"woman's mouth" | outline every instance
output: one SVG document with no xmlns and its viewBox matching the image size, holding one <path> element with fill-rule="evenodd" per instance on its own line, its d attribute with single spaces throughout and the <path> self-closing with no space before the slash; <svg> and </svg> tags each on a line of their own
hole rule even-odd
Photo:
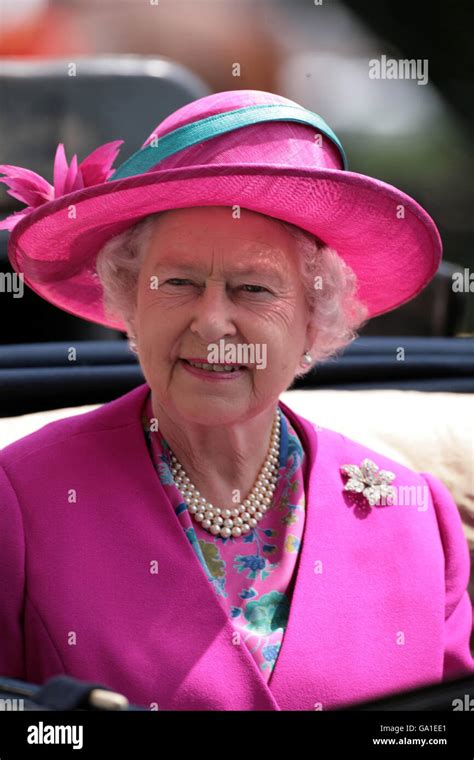
<svg viewBox="0 0 474 760">
<path fill-rule="evenodd" d="M 235 379 L 242 376 L 248 368 L 242 365 L 220 364 L 211 364 L 191 361 L 181 358 L 179 361 L 187 372 L 196 376 L 212 380 L 226 380 Z"/>
</svg>

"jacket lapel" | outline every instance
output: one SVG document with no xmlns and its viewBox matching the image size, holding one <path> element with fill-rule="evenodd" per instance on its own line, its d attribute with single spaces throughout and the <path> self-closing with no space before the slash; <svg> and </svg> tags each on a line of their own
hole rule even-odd
<svg viewBox="0 0 474 760">
<path fill-rule="evenodd" d="M 154 493 L 154 503 L 156 534 L 161 537 L 156 553 L 159 559 L 159 578 L 163 591 L 156 608 L 158 613 L 160 630 L 167 634 L 160 645 L 167 661 L 174 664 L 161 673 L 160 682 L 155 688 L 158 702 L 172 710 L 280 710 L 277 703 L 258 669 L 257 665 L 244 643 L 235 643 L 235 629 L 206 577 L 204 572 L 152 465 L 140 425 L 137 429 L 136 451 L 141 459 L 146 461 L 144 476 L 149 494 Z"/>
<path fill-rule="evenodd" d="M 315 584 L 317 563 L 320 559 L 322 535 L 322 511 L 321 498 L 316 498 L 315 487 L 317 483 L 319 494 L 327 493 L 335 467 L 334 461 L 328 462 L 325 468 L 321 461 L 324 451 L 321 445 L 321 432 L 317 438 L 313 426 L 280 401 L 280 406 L 298 434 L 306 454 L 305 480 L 306 510 L 301 550 L 295 570 L 296 578 L 290 603 L 289 618 L 278 657 L 269 683 L 273 696 L 281 710 L 319 709 L 318 683 L 324 670 L 323 662 L 318 663 L 318 652 L 325 654 L 320 637 L 322 620 L 320 604 Z"/>
<path fill-rule="evenodd" d="M 313 426 L 280 401 L 280 407 L 290 420 L 299 435 L 306 453 L 306 515 L 302 546 L 296 569 L 296 579 L 290 605 L 289 619 L 275 667 L 269 682 L 265 681 L 245 643 L 235 644 L 235 629 L 209 583 L 150 462 L 141 428 L 137 445 L 141 457 L 148 459 L 146 470 L 159 490 L 156 513 L 157 529 L 160 536 L 160 573 L 166 588 L 167 606 L 166 617 L 173 632 L 173 648 L 179 655 L 179 678 L 173 671 L 165 685 L 162 681 L 161 699 L 170 709 L 245 710 L 315 709 L 314 704 L 318 702 L 317 683 L 321 676 L 321 643 L 319 639 L 323 612 L 315 588 L 315 564 L 321 552 L 323 510 L 321 496 L 341 484 L 331 484 L 331 478 L 338 475 L 333 458 L 326 466 L 317 459 L 317 439 Z M 319 498 L 315 498 L 315 483 L 318 487 Z M 337 533 L 337 525 L 330 527 Z M 307 702 L 307 708 L 300 707 Z"/>
</svg>

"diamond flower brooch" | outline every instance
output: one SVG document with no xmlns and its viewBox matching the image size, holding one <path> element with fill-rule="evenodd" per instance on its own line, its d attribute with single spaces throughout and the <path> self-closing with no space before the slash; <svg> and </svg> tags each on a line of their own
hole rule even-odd
<svg viewBox="0 0 474 760">
<path fill-rule="evenodd" d="M 344 485 L 344 490 L 362 494 L 365 498 L 370 506 L 380 506 L 383 504 L 392 504 L 396 494 L 396 489 L 389 484 L 396 478 L 394 472 L 379 469 L 378 464 L 367 458 L 361 462 L 360 466 L 353 464 L 347 464 L 340 467 L 340 472 L 350 477 Z"/>
</svg>

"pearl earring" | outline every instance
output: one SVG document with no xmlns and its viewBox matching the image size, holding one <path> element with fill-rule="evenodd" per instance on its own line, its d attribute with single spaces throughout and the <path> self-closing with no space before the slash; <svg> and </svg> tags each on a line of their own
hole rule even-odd
<svg viewBox="0 0 474 760">
<path fill-rule="evenodd" d="M 138 354 L 138 349 L 137 344 L 135 338 L 134 338 L 130 340 L 129 341 L 129 347 L 132 352 L 136 354 Z"/>
<path fill-rule="evenodd" d="M 309 366 L 312 362 L 312 358 L 310 353 L 306 351 L 303 355 L 303 359 L 302 366 Z"/>
</svg>

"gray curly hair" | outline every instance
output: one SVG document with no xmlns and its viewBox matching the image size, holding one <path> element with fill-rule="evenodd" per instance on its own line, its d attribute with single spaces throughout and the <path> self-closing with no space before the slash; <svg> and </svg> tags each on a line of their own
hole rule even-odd
<svg viewBox="0 0 474 760">
<path fill-rule="evenodd" d="M 303 376 L 319 362 L 335 357 L 350 343 L 358 337 L 358 331 L 368 319 L 368 310 L 356 296 L 357 280 L 354 272 L 335 251 L 314 235 L 294 225 L 271 217 L 282 226 L 295 239 L 299 265 L 307 304 L 316 328 L 316 337 L 313 345 L 306 347 L 313 361 L 305 367 L 298 366 L 295 370 L 294 378 Z M 134 338 L 134 316 L 136 305 L 138 276 L 152 233 L 155 221 L 163 212 L 159 212 L 147 216 L 130 228 L 108 241 L 99 252 L 96 264 L 97 275 L 103 287 L 105 312 L 110 316 L 124 321 L 130 346 Z M 316 282 L 322 283 L 322 288 L 316 288 Z"/>
</svg>

